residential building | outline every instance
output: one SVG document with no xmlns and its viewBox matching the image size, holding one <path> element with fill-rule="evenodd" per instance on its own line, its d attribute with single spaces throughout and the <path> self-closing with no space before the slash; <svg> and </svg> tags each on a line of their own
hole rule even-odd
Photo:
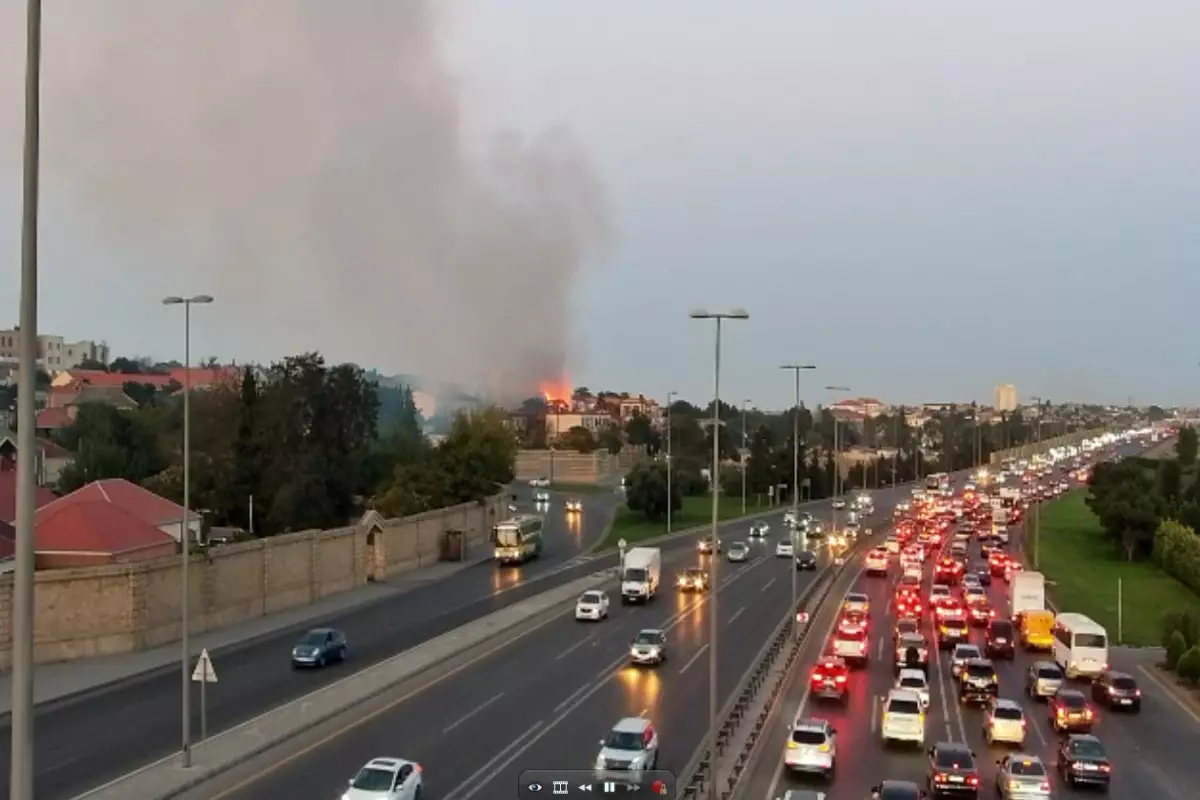
<svg viewBox="0 0 1200 800">
<path fill-rule="evenodd" d="M 994 392 L 994 407 L 997 411 L 1006 412 L 1010 412 L 1015 411 L 1018 407 L 1018 398 L 1017 389 L 1014 384 L 1002 384 L 996 386 Z"/>
<path fill-rule="evenodd" d="M 575 427 L 581 427 L 591 432 L 596 433 L 615 424 L 613 416 L 607 412 L 548 412 L 544 419 L 548 437 L 553 438 L 564 433 Z"/>
<path fill-rule="evenodd" d="M 222 385 L 239 383 L 241 379 L 241 369 L 235 366 L 218 367 L 193 367 L 189 370 L 182 368 L 172 368 L 165 374 L 137 374 L 111 373 L 98 370 L 87 370 L 71 369 L 55 376 L 51 383 L 52 390 L 78 389 L 84 385 L 121 388 L 127 383 L 147 384 L 164 390 L 174 384 L 181 387 L 188 380 L 192 389 L 204 389 Z"/>
<path fill-rule="evenodd" d="M 91 361 L 107 364 L 110 359 L 110 351 L 108 345 L 103 342 L 97 343 L 91 340 L 69 341 L 62 336 L 54 334 L 42 334 L 37 336 L 38 342 L 38 362 L 47 372 L 75 368 L 84 362 Z M 19 360 L 22 336 L 19 326 L 15 326 L 11 329 L 0 331 L 0 361 L 15 362 Z"/>
<path fill-rule="evenodd" d="M 8 458 L 0 457 L 0 523 L 14 524 L 16 519 L 17 475 L 15 462 Z M 55 493 L 49 489 L 39 485 L 35 490 L 35 502 L 39 508 L 57 499 Z"/>
<path fill-rule="evenodd" d="M 155 559 L 175 555 L 179 548 L 175 538 L 122 506 L 100 499 L 84 500 L 61 504 L 67 497 L 39 509 L 35 521 L 35 556 L 37 569 L 53 569 Z"/>
<path fill-rule="evenodd" d="M 4 561 L 12 559 L 15 555 L 15 529 L 9 524 L 0 520 L 0 561 Z"/>
<path fill-rule="evenodd" d="M 37 450 L 35 460 L 38 473 L 38 486 L 53 486 L 64 468 L 71 462 L 72 454 L 65 448 L 46 438 L 38 437 L 35 441 Z M 16 434 L 0 425 L 0 472 L 8 465 L 15 465 L 17 452 L 16 444 L 17 440 Z M 0 520 L 5 519 L 0 511 Z"/>
<path fill-rule="evenodd" d="M 831 412 L 851 418 L 860 420 L 874 418 L 881 415 L 887 411 L 887 405 L 874 398 L 868 397 L 848 398 L 826 406 Z"/>
<path fill-rule="evenodd" d="M 99 502 L 117 506 L 144 522 L 152 525 L 178 542 L 180 538 L 183 519 L 183 507 L 125 479 L 102 479 L 88 484 L 65 496 L 59 498 L 39 509 L 38 514 L 42 514 L 52 507 L 59 508 L 72 505 Z M 189 522 L 193 538 L 198 537 L 201 529 L 201 518 L 193 513 Z"/>
</svg>

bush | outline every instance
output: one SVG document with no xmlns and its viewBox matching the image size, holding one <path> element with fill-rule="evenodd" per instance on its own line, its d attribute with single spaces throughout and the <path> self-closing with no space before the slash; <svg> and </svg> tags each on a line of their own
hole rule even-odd
<svg viewBox="0 0 1200 800">
<path fill-rule="evenodd" d="M 1195 591 L 1200 593 L 1200 539 L 1193 529 L 1174 521 L 1167 520 L 1160 524 L 1154 536 L 1153 560 L 1165 572 Z"/>
<path fill-rule="evenodd" d="M 1167 669 L 1176 669 L 1181 658 L 1189 649 L 1186 640 L 1181 632 L 1177 630 L 1171 633 L 1166 649 L 1166 660 L 1165 665 Z"/>
<path fill-rule="evenodd" d="M 1185 612 L 1178 610 L 1172 610 L 1165 613 L 1162 618 L 1160 643 L 1164 649 L 1169 648 L 1171 638 L 1173 633 L 1184 630 L 1185 621 L 1187 616 Z"/>
<path fill-rule="evenodd" d="M 1176 671 L 1179 677 L 1192 683 L 1200 682 L 1200 646 L 1194 646 L 1188 650 L 1180 657 L 1176 666 Z"/>
</svg>

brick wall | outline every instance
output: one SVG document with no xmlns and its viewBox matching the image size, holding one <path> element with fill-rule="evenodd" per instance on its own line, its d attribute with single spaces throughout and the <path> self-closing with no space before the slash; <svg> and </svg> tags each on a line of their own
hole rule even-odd
<svg viewBox="0 0 1200 800">
<path fill-rule="evenodd" d="M 503 499 L 499 495 L 481 504 L 471 503 L 400 519 L 385 519 L 370 511 L 357 525 L 325 531 L 307 531 L 230 545 L 192 557 L 189 570 L 190 631 L 201 632 L 301 605 L 374 581 L 380 581 L 438 560 L 444 531 L 458 529 L 466 533 L 468 558 L 488 556 L 487 539 L 493 523 L 505 515 Z M 180 604 L 181 560 L 178 556 L 151 561 L 40 571 L 35 576 L 35 659 L 40 663 L 115 654 L 154 647 L 177 640 L 180 634 Z M 8 669 L 11 662 L 11 622 L 12 574 L 0 575 L 0 669 Z"/>
</svg>

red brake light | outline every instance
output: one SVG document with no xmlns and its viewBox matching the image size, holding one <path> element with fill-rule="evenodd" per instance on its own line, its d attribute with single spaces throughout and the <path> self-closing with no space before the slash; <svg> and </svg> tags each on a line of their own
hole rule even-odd
<svg viewBox="0 0 1200 800">
<path fill-rule="evenodd" d="M 844 675 L 838 675 L 835 679 L 835 683 L 846 683 L 848 678 Z"/>
<path fill-rule="evenodd" d="M 1050 792 L 1050 785 L 1048 781 L 1043 781 L 1040 786 L 1040 790 L 1044 792 Z"/>
<path fill-rule="evenodd" d="M 972 775 L 968 777 L 967 781 L 969 785 L 974 786 L 978 786 L 979 780 L 977 776 Z"/>
<path fill-rule="evenodd" d="M 1109 772 L 1111 772 L 1111 766 L 1107 764 L 1104 764 L 1100 765 L 1100 771 L 1108 773 Z"/>
<path fill-rule="evenodd" d="M 423 766 L 419 763 L 414 765 L 414 768 L 417 773 L 423 773 Z"/>
</svg>

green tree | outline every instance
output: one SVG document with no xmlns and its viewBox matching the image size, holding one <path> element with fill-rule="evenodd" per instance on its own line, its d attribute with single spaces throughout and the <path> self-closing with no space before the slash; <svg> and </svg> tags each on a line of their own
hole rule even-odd
<svg viewBox="0 0 1200 800">
<path fill-rule="evenodd" d="M 517 445 L 515 439 L 507 426 L 505 414 L 497 409 L 487 409 L 473 413 L 459 412 L 454 419 L 449 433 L 434 452 L 434 467 L 443 471 L 448 501 L 453 504 L 483 499 L 513 480 Z"/>
<path fill-rule="evenodd" d="M 1193 646 L 1180 656 L 1176 664 L 1176 671 L 1179 677 L 1194 685 L 1200 681 L 1200 646 Z"/>
<path fill-rule="evenodd" d="M 574 450 L 580 453 L 592 453 L 597 447 L 596 439 L 588 429 L 581 426 L 573 426 L 559 436 L 557 440 L 557 445 L 564 449 Z"/>
<path fill-rule="evenodd" d="M 660 451 L 662 444 L 662 437 L 656 429 L 649 417 L 637 411 L 628 419 L 625 426 L 625 438 L 631 446 L 640 446 L 645 447 L 648 454 L 653 455 Z"/>
<path fill-rule="evenodd" d="M 1180 499 L 1182 484 L 1182 469 L 1178 460 L 1174 459 L 1164 459 L 1159 465 L 1157 472 L 1157 490 L 1164 499 L 1170 502 L 1174 502 Z"/>
<path fill-rule="evenodd" d="M 1186 425 L 1180 431 L 1175 446 L 1176 453 L 1179 463 L 1182 467 L 1189 468 L 1196 464 L 1198 445 L 1197 431 L 1191 425 Z"/>
<path fill-rule="evenodd" d="M 614 455 L 619 454 L 624 446 L 624 440 L 620 428 L 614 425 L 604 427 L 600 430 L 596 438 L 596 443 L 599 448 L 606 450 L 609 454 Z"/>
<path fill-rule="evenodd" d="M 93 359 L 84 359 L 78 364 L 78 369 L 82 370 L 97 371 L 108 371 L 108 367 L 103 362 Z"/>
<path fill-rule="evenodd" d="M 72 424 L 61 433 L 61 443 L 75 454 L 74 460 L 60 472 L 58 487 L 61 492 L 70 492 L 93 480 L 121 478 L 140 483 L 165 468 L 154 431 L 138 413 L 122 411 L 106 404 L 84 403 L 77 407 L 77 415 Z"/>
<path fill-rule="evenodd" d="M 682 508 L 682 491 L 678 482 L 672 481 L 669 496 L 666 465 L 660 462 L 644 461 L 636 465 L 627 476 L 626 487 L 626 504 L 630 510 L 643 513 L 647 519 L 656 521 L 666 517 L 668 502 L 674 512 Z"/>
<path fill-rule="evenodd" d="M 747 491 L 752 494 L 765 495 L 771 487 L 780 481 L 776 470 L 778 462 L 773 435 L 769 427 L 763 426 L 752 432 L 748 445 L 749 455 L 745 466 Z"/>
</svg>

